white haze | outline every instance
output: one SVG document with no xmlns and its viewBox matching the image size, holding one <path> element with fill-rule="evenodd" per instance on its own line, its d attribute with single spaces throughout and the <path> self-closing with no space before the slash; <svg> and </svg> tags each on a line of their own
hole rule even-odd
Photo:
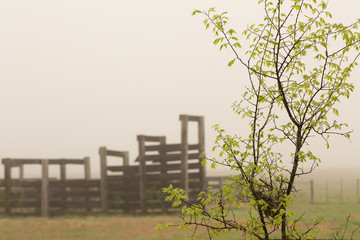
<svg viewBox="0 0 360 240">
<path fill-rule="evenodd" d="M 262 8 L 253 1 L 230 0 L 226 1 L 176 1 L 162 0 L 148 1 L 144 0 L 130 1 L 108 0 L 5 0 L 0 2 L 0 158 L 75 158 L 90 157 L 93 177 L 99 177 L 99 166 L 98 147 L 103 146 L 116 150 L 129 150 L 132 162 L 137 156 L 137 134 L 156 135 L 166 135 L 169 142 L 180 142 L 180 129 L 179 114 L 205 115 L 206 128 L 206 149 L 209 154 L 216 135 L 210 127 L 218 122 L 231 133 L 248 133 L 247 125 L 234 114 L 229 105 L 238 99 L 247 81 L 247 72 L 238 64 L 227 68 L 227 62 L 233 58 L 230 52 L 220 52 L 212 44 L 213 39 L 211 31 L 205 31 L 200 17 L 190 17 L 193 9 L 205 9 L 214 6 L 223 11 L 229 11 L 231 26 L 241 32 L 248 25 L 262 20 Z M 360 111 L 358 105 L 360 98 L 359 69 L 353 72 L 352 79 L 357 87 L 350 100 L 344 101 L 340 107 L 341 119 L 347 122 L 354 131 L 351 144 L 340 137 L 332 139 L 330 149 L 326 150 L 324 143 L 319 140 L 312 143 L 316 153 L 323 160 L 321 168 L 360 168 Z M 329 5 L 335 20 L 348 23 L 359 17 L 359 0 L 331 0 Z M 25 176 L 40 176 L 40 167 L 26 169 Z M 68 172 L 73 176 L 81 174 L 81 168 L 75 167 Z M 0 179 L 4 168 L 0 166 Z M 58 169 L 51 169 L 55 176 Z"/>
</svg>

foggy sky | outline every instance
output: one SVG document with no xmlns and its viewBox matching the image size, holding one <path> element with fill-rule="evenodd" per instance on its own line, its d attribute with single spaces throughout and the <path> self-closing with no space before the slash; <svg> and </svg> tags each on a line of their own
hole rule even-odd
<svg viewBox="0 0 360 240">
<path fill-rule="evenodd" d="M 239 98 L 248 80 L 246 71 L 237 63 L 230 69 L 226 63 L 233 58 L 230 51 L 219 52 L 212 44 L 213 38 L 211 31 L 205 31 L 200 17 L 191 17 L 192 9 L 206 9 L 215 6 L 222 11 L 229 11 L 230 25 L 240 32 L 253 23 L 262 21 L 262 8 L 253 1 L 230 0 L 226 1 L 185 0 L 181 1 L 158 0 L 152 1 L 86 0 L 2 0 L 0 4 L 0 158 L 79 158 L 90 156 L 93 177 L 99 177 L 99 166 L 98 147 L 105 146 L 114 150 L 129 150 L 131 163 L 138 154 L 136 134 L 166 135 L 169 143 L 180 143 L 180 129 L 179 114 L 205 115 L 206 129 L 206 149 L 209 154 L 215 135 L 210 127 L 218 122 L 231 133 L 247 133 L 248 127 L 231 110 L 230 105 Z M 321 168 L 360 168 L 360 86 L 359 82 L 360 72 L 359 68 L 354 71 L 351 79 L 357 87 L 350 100 L 342 102 L 340 108 L 341 120 L 345 120 L 354 131 L 351 144 L 341 137 L 332 139 L 329 151 L 320 140 L 314 143 L 315 151 L 322 160 Z M 360 4 L 357 0 L 330 0 L 330 10 L 333 14 L 334 20 L 349 23 L 360 16 L 358 12 Z M 40 171 L 31 169 L 24 176 L 40 175 Z M 3 178 L 3 167 L 0 166 L 0 177 Z M 77 174 L 80 169 L 75 168 L 74 172 L 69 174 Z"/>
</svg>

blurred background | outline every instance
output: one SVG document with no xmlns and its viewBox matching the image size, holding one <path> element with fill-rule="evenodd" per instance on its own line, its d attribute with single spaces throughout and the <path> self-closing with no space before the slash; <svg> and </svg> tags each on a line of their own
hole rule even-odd
<svg viewBox="0 0 360 240">
<path fill-rule="evenodd" d="M 201 16 L 191 17 L 193 9 L 207 9 L 214 6 L 220 11 L 229 11 L 230 26 L 240 32 L 253 23 L 260 22 L 262 18 L 262 8 L 253 1 L 243 1 L 185 0 L 178 2 L 166 0 L 147 1 L 89 0 L 33 0 L 0 1 L 0 158 L 75 158 L 90 157 L 92 177 L 99 178 L 99 166 L 98 147 L 103 146 L 116 150 L 129 150 L 131 163 L 138 155 L 136 134 L 165 135 L 170 143 L 180 143 L 180 127 L 179 114 L 205 115 L 206 151 L 210 156 L 216 134 L 211 127 L 218 123 L 231 134 L 247 134 L 249 125 L 232 112 L 230 105 L 239 98 L 248 80 L 246 71 L 237 63 L 230 69 L 226 63 L 233 58 L 230 51 L 220 51 L 212 45 L 213 39 L 211 31 L 205 31 Z M 323 176 L 354 179 L 360 175 L 360 113 L 358 105 L 360 101 L 360 69 L 353 71 L 352 79 L 356 87 L 351 99 L 343 101 L 339 107 L 340 120 L 347 122 L 353 130 L 352 143 L 341 137 L 333 137 L 328 151 L 321 139 L 311 142 L 314 151 L 322 160 L 320 168 L 313 173 Z M 357 18 L 359 2 L 355 0 L 333 0 L 328 4 L 335 20 L 348 24 Z M 40 167 L 25 167 L 25 177 L 41 176 Z M 75 167 L 68 171 L 70 177 L 82 174 L 82 168 Z M 225 169 L 219 168 L 213 175 L 222 175 Z M 189 137 L 196 138 L 195 126 Z M 0 164 L 0 178 L 3 178 L 3 166 Z M 57 178 L 58 169 L 50 173 Z"/>
</svg>

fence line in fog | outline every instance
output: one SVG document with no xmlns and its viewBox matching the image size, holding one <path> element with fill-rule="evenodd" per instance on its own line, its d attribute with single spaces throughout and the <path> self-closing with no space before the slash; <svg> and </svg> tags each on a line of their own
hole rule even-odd
<svg viewBox="0 0 360 240">
<path fill-rule="evenodd" d="M 345 185 L 343 179 L 335 180 L 331 180 L 329 184 L 329 180 L 322 181 L 318 180 L 312 180 L 304 182 L 298 182 L 296 186 L 300 191 L 296 195 L 295 199 L 304 201 L 308 201 L 311 203 L 355 203 L 360 204 L 360 179 L 347 180 Z"/>
</svg>

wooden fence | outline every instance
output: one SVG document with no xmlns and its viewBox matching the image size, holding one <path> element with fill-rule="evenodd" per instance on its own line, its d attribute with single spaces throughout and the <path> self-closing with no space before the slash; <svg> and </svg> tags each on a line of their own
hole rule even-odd
<svg viewBox="0 0 360 240">
<path fill-rule="evenodd" d="M 310 203 L 355 203 L 360 204 L 360 179 L 356 179 L 344 181 L 343 179 L 331 180 L 312 180 L 304 182 L 297 182 L 296 188 L 300 190 L 296 195 L 295 200 L 307 201 Z"/>
<path fill-rule="evenodd" d="M 164 202 L 164 196 L 161 189 L 171 184 L 175 187 L 182 187 L 188 194 L 190 201 L 196 201 L 198 193 L 210 183 L 205 178 L 205 168 L 201 166 L 202 159 L 201 155 L 204 151 L 204 117 L 198 116 L 180 115 L 181 127 L 181 138 L 180 143 L 168 144 L 165 136 L 152 136 L 138 135 L 139 154 L 133 165 L 129 165 L 129 153 L 125 151 L 109 150 L 105 147 L 99 147 L 101 180 L 91 180 L 89 158 L 79 159 L 6 159 L 1 160 L 5 167 L 5 178 L 2 184 L 4 193 L 3 203 L 6 215 L 15 213 L 17 209 L 24 209 L 31 208 L 35 210 L 29 213 L 45 216 L 66 213 L 71 209 L 81 209 L 89 212 L 93 209 L 100 210 L 105 213 L 109 211 L 121 210 L 125 212 L 138 212 L 145 213 L 149 211 L 169 211 L 169 203 Z M 82 164 L 84 168 L 84 179 L 72 180 L 66 178 L 66 167 L 70 164 Z M 42 166 L 42 174 L 40 179 L 24 179 L 24 165 L 37 164 Z M 189 122 L 197 122 L 198 129 L 197 133 L 198 141 L 194 144 L 189 144 Z M 60 180 L 49 178 L 49 165 L 60 165 Z M 19 167 L 19 180 L 12 179 L 11 169 Z M 108 157 L 118 158 L 114 165 L 109 164 Z"/>
<path fill-rule="evenodd" d="M 9 215 L 18 213 L 23 214 L 25 213 L 46 216 L 59 213 L 62 214 L 66 212 L 70 209 L 77 209 L 82 208 L 88 211 L 92 209 L 100 206 L 99 193 L 100 195 L 100 185 L 98 180 L 90 180 L 90 166 L 89 157 L 81 159 L 13 159 L 7 158 L 2 160 L 5 172 L 5 177 L 2 183 L 3 189 L 3 198 L 4 212 Z M 66 178 L 66 165 L 79 164 L 84 165 L 84 179 L 71 180 Z M 41 165 L 42 169 L 42 177 L 37 179 L 24 179 L 23 171 L 25 165 L 35 165 Z M 49 165 L 60 165 L 60 179 L 58 180 L 49 178 Z M 12 168 L 20 168 L 19 179 L 12 179 L 11 172 Z"/>
</svg>

